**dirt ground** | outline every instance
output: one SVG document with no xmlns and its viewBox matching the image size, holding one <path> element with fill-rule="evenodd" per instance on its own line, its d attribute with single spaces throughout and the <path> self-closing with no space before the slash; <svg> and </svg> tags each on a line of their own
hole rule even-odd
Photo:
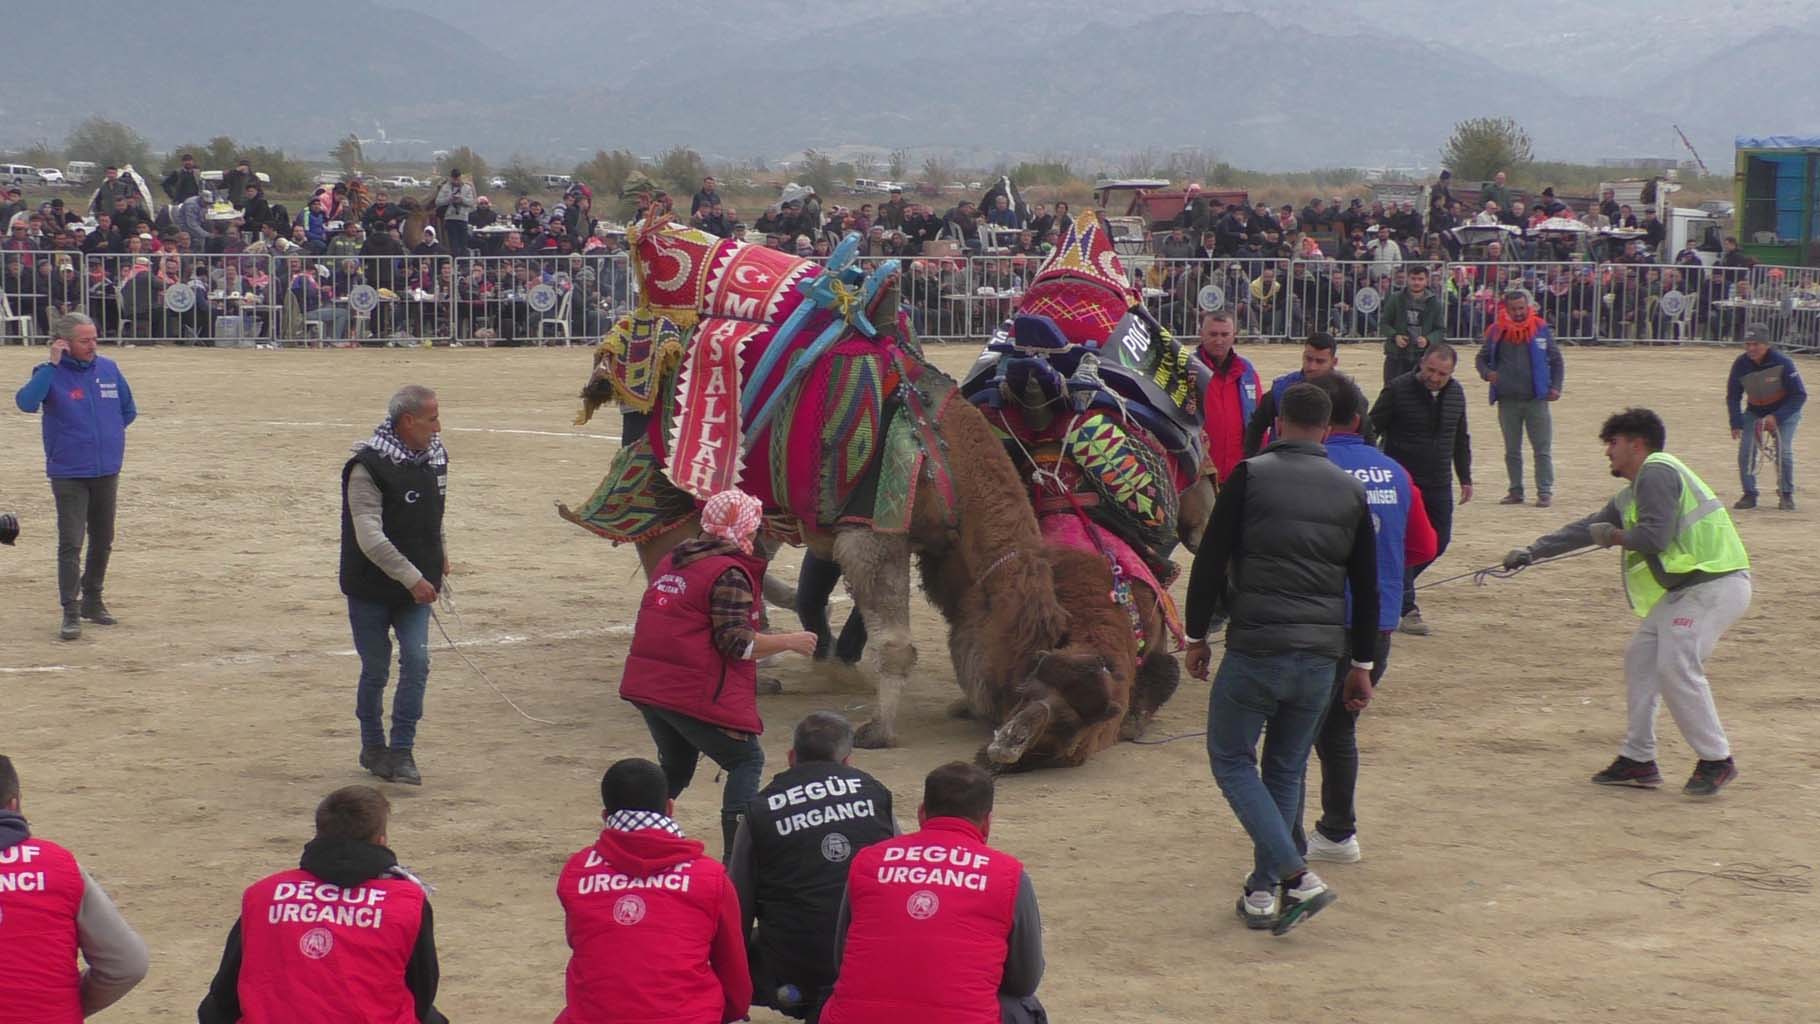
<svg viewBox="0 0 1820 1024">
<path fill-rule="evenodd" d="M 434 633 L 433 673 L 418 748 L 426 785 L 394 788 L 393 847 L 433 885 L 443 969 L 442 1007 L 458 1022 L 548 1021 L 561 1006 L 566 948 L 553 882 L 564 859 L 596 834 L 599 772 L 619 756 L 654 754 L 640 721 L 614 696 L 640 588 L 634 556 L 557 519 L 551 502 L 585 500 L 613 454 L 618 415 L 570 426 L 588 357 L 575 351 L 206 351 L 114 350 L 142 410 L 130 434 L 109 600 L 123 623 L 67 644 L 56 640 L 55 530 L 34 416 L 0 413 L 0 504 L 21 514 L 24 538 L 0 557 L 0 745 L 21 767 L 27 812 L 39 832 L 73 848 L 152 946 L 152 976 L 104 1019 L 120 1023 L 183 1019 L 204 993 L 245 884 L 296 863 L 315 802 L 332 788 L 369 779 L 356 765 L 355 661 L 336 579 L 338 468 L 399 383 L 420 382 L 439 389 L 452 467 L 448 521 L 462 650 L 544 726 L 521 719 Z M 1819 558 L 1810 547 L 1820 492 L 1808 489 L 1809 511 L 1743 513 L 1740 526 L 1755 561 L 1756 601 L 1709 666 L 1743 776 L 1715 802 L 1692 803 L 1677 792 L 1694 758 L 1663 715 L 1664 790 L 1603 790 L 1586 781 L 1613 756 L 1623 722 L 1620 652 L 1634 624 L 1603 552 L 1479 588 L 1464 580 L 1426 594 L 1432 638 L 1397 637 L 1385 690 L 1362 722 L 1361 865 L 1322 868 L 1341 901 L 1285 940 L 1244 931 L 1232 914 L 1250 847 L 1211 780 L 1201 740 L 1117 748 L 1081 768 L 1002 781 L 992 840 L 1027 863 L 1044 909 L 1048 971 L 1041 993 L 1057 1022 L 1254 1020 L 1387 1022 L 1811 1020 L 1820 929 L 1807 880 L 1762 889 L 1697 874 L 1747 866 L 1802 876 L 1820 837 L 1812 722 Z M 1556 422 L 1557 508 L 1497 507 L 1504 481 L 1497 430 L 1476 383 L 1469 388 L 1480 497 L 1460 510 L 1453 548 L 1430 578 L 1465 572 L 1602 503 L 1615 489 L 1594 434 L 1603 415 L 1630 402 L 1664 413 L 1672 446 L 1730 501 L 1738 485 L 1721 403 L 1729 351 L 1572 350 Z M 936 615 L 916 603 L 920 677 L 905 701 L 902 748 L 858 755 L 911 812 L 929 767 L 974 754 L 984 729 L 943 717 L 955 690 Z M 866 690 L 794 667 L 783 672 L 788 694 L 763 701 L 770 766 L 782 769 L 791 722 L 820 707 L 865 715 Z M 718 790 L 706 769 L 678 806 L 684 828 L 715 845 Z M 1151 737 L 1202 729 L 1208 684 L 1186 680 Z M 22 383 L 43 351 L 0 350 L 0 381 Z M 1292 367 L 1293 347 L 1248 347 L 1266 378 Z M 1341 362 L 1376 392 L 1376 354 L 1349 348 Z M 957 345 L 937 357 L 955 373 L 974 355 Z"/>
</svg>

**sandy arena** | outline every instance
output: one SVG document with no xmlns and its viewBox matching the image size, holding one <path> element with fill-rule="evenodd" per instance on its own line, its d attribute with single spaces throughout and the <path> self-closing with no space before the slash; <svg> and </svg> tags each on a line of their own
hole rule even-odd
<svg viewBox="0 0 1820 1024">
<path fill-rule="evenodd" d="M 622 755 L 655 756 L 640 720 L 614 695 L 641 586 L 635 556 L 558 519 L 551 504 L 587 498 L 616 445 L 618 413 L 572 428 L 586 351 L 114 351 L 137 397 L 107 599 L 123 624 L 58 642 L 53 517 L 36 421 L 9 402 L 45 350 L 0 350 L 8 410 L 0 418 L 0 502 L 24 521 L 19 547 L 0 550 L 0 749 L 17 759 L 33 826 L 77 852 L 152 946 L 151 977 L 102 1019 L 119 1024 L 193 1018 L 247 883 L 295 864 L 317 799 L 334 787 L 373 780 L 357 767 L 353 650 L 336 576 L 339 466 L 402 382 L 438 388 L 452 463 L 448 528 L 460 622 L 444 618 L 463 650 L 544 726 L 521 719 L 433 634 L 433 671 L 417 747 L 424 787 L 391 787 L 393 848 L 433 885 L 443 979 L 438 1005 L 456 1022 L 548 1022 L 562 1005 L 566 945 L 553 883 L 564 858 L 596 835 L 600 771 Z M 1284 940 L 1244 931 L 1231 910 L 1251 849 L 1211 779 L 1202 740 L 1116 748 L 1079 769 L 1003 779 L 991 839 L 1026 862 L 1044 909 L 1048 971 L 1040 994 L 1058 1023 L 1246 1020 L 1295 1022 L 1812 1021 L 1820 927 L 1808 881 L 1767 891 L 1697 874 L 1747 866 L 1802 876 L 1820 838 L 1813 725 L 1820 557 L 1813 551 L 1817 439 L 1802 438 L 1805 512 L 1739 514 L 1755 566 L 1755 605 L 1719 646 L 1710 674 L 1743 775 L 1713 803 L 1679 796 L 1694 756 L 1662 715 L 1662 791 L 1599 789 L 1586 780 L 1613 757 L 1624 719 L 1620 653 L 1632 626 L 1611 554 L 1600 553 L 1477 588 L 1464 579 L 1424 595 L 1432 638 L 1397 637 L 1385 688 L 1362 722 L 1361 865 L 1322 867 L 1341 902 Z M 1604 502 L 1615 489 L 1594 433 L 1603 416 L 1626 403 L 1650 404 L 1668 419 L 1671 446 L 1730 502 L 1739 488 L 1721 397 L 1732 351 L 1568 350 L 1567 395 L 1556 407 L 1557 507 L 1503 507 L 1502 447 L 1480 383 L 1468 383 L 1478 497 L 1459 511 L 1453 547 L 1428 580 L 1465 572 Z M 908 819 L 930 766 L 975 753 L 984 727 L 943 717 L 956 692 L 937 615 L 914 602 L 921 667 L 900 719 L 904 746 L 855 758 L 893 788 Z M 869 691 L 795 664 L 782 672 L 788 694 L 763 700 L 769 773 L 783 767 L 791 723 L 808 710 L 835 707 L 863 720 Z M 678 805 L 683 827 L 716 846 L 718 787 L 710 764 Z M 1186 679 L 1151 738 L 1203 729 L 1208 684 Z M 1293 367 L 1296 347 L 1245 345 L 1266 379 Z M 1377 351 L 1349 347 L 1341 363 L 1376 394 Z M 950 373 L 971 363 L 970 345 L 937 352 Z M 786 550 L 776 570 L 793 578 L 799 555 Z"/>
</svg>

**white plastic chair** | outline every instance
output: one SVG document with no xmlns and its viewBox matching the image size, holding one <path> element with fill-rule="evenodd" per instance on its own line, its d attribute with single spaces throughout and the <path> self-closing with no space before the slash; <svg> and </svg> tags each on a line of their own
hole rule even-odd
<svg viewBox="0 0 1820 1024">
<path fill-rule="evenodd" d="M 566 347 L 572 347 L 572 335 L 569 321 L 572 305 L 574 290 L 572 288 L 564 292 L 555 317 L 545 317 L 539 321 L 538 338 L 540 348 L 548 336 L 545 332 L 546 327 L 554 324 L 559 331 Z"/>
<path fill-rule="evenodd" d="M 10 303 L 4 292 L 0 290 L 0 343 L 10 337 L 12 326 L 18 325 L 22 345 L 29 346 L 33 344 L 33 320 L 31 316 L 14 314 L 10 307 Z"/>
</svg>

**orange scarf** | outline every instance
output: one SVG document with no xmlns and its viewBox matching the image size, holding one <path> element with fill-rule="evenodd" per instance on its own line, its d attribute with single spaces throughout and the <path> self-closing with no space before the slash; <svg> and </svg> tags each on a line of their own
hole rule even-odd
<svg viewBox="0 0 1820 1024">
<path fill-rule="evenodd" d="M 1526 319 L 1520 322 L 1510 319 L 1507 308 L 1500 306 L 1493 330 L 1494 337 L 1501 342 L 1520 345 L 1529 344 L 1543 325 L 1542 320 L 1533 310 Z"/>
</svg>

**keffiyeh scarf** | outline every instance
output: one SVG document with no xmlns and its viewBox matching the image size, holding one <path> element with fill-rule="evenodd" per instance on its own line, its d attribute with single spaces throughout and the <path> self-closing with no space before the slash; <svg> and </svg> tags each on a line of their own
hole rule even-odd
<svg viewBox="0 0 1820 1024">
<path fill-rule="evenodd" d="M 686 836 L 677 824 L 669 817 L 657 812 L 638 810 L 621 810 L 612 813 L 605 820 L 605 827 L 610 830 L 628 832 L 651 829 L 657 829 L 678 837 Z"/>
<path fill-rule="evenodd" d="M 352 450 L 357 453 L 363 449 L 373 449 L 395 462 L 408 464 L 426 462 L 432 465 L 442 465 L 447 463 L 447 455 L 438 434 L 432 435 L 428 449 L 423 451 L 411 451 L 396 434 L 395 425 L 390 419 L 376 426 L 372 436 L 354 445 Z"/>
<path fill-rule="evenodd" d="M 705 502 L 700 515 L 703 532 L 728 542 L 746 554 L 751 554 L 754 534 L 762 523 L 763 505 L 757 498 L 737 490 L 726 490 L 715 494 Z"/>
</svg>

